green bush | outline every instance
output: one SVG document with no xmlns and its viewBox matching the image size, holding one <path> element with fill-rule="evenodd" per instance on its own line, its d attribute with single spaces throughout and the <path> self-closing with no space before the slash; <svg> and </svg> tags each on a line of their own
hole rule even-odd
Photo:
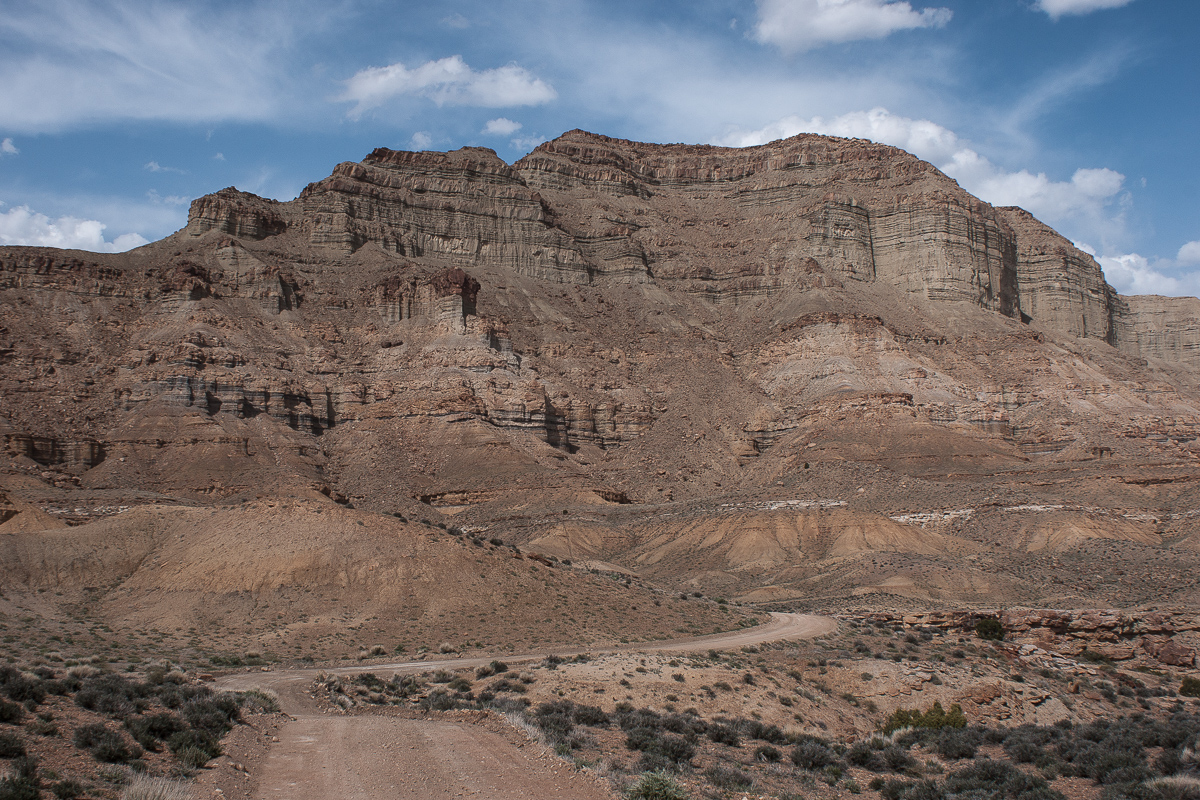
<svg viewBox="0 0 1200 800">
<path fill-rule="evenodd" d="M 1004 630 L 1000 620 L 993 618 L 986 618 L 981 620 L 976 624 L 975 629 L 976 635 L 983 640 L 999 641 L 1004 639 Z"/>
<path fill-rule="evenodd" d="M 1181 686 L 1177 693 L 1182 696 L 1193 697 L 1200 697 L 1200 679 L 1191 676 L 1182 678 Z"/>
<path fill-rule="evenodd" d="M 627 794 L 628 800 L 688 800 L 689 796 L 685 790 L 667 773 L 662 771 L 645 772 L 630 788 Z"/>
<path fill-rule="evenodd" d="M 937 730 L 944 728 L 962 728 L 966 726 L 966 719 L 961 708 L 958 704 L 952 705 L 949 711 L 944 710 L 939 702 L 935 702 L 925 713 L 918 710 L 898 709 L 887 719 L 881 727 L 881 731 L 889 734 L 897 730 L 908 727 L 924 729 Z"/>
</svg>

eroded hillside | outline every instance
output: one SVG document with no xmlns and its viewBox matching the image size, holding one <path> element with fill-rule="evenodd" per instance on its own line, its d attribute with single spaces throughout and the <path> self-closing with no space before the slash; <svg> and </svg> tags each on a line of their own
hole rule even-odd
<svg viewBox="0 0 1200 800">
<path fill-rule="evenodd" d="M 47 530 L 105 519 L 119 530 L 137 507 L 229 510 L 257 500 L 349 505 L 376 521 L 393 514 L 432 520 L 609 571 L 626 570 L 675 588 L 770 601 L 852 597 L 1080 605 L 1192 601 L 1200 500 L 1200 300 L 1118 296 L 1095 261 L 1020 209 L 990 207 L 925 162 L 882 144 L 807 135 L 747 149 L 633 143 L 572 130 L 511 166 L 477 147 L 446 153 L 374 151 L 282 204 L 229 189 L 195 200 L 186 229 L 128 254 L 105 255 L 38 248 L 0 248 L 0 437 L 6 445 L 0 532 Z"/>
</svg>

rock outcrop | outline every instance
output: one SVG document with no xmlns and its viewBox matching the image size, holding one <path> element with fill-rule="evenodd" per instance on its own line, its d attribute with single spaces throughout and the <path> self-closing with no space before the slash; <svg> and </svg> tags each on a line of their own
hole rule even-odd
<svg viewBox="0 0 1200 800">
<path fill-rule="evenodd" d="M 238 238 L 261 239 L 285 232 L 287 225 L 279 202 L 240 191 L 232 186 L 212 194 L 202 197 L 193 202 L 189 211 L 187 230 L 190 235 L 199 236 L 209 231 L 215 230 Z"/>
<path fill-rule="evenodd" d="M 1122 351 L 1143 357 L 1182 363 L 1194 368 L 1200 368 L 1200 299 L 1185 297 L 1133 296 L 1120 298 L 1117 316 L 1117 343 Z"/>
<path fill-rule="evenodd" d="M 1029 609 L 1002 611 L 981 609 L 973 611 L 948 611 L 911 614 L 892 614 L 880 612 L 867 615 L 868 620 L 884 624 L 899 624 L 910 627 L 930 627 L 967 633 L 973 632 L 978 622 L 984 619 L 998 619 L 1002 625 L 1006 639 L 1018 642 L 1036 642 L 1040 648 L 1074 656 L 1090 651 L 1096 658 L 1121 661 L 1143 656 L 1165 665 L 1188 668 L 1196 665 L 1196 650 L 1175 637 L 1200 633 L 1200 616 L 1180 611 L 1156 612 L 1124 612 L 1113 609 L 1091 610 Z"/>
</svg>

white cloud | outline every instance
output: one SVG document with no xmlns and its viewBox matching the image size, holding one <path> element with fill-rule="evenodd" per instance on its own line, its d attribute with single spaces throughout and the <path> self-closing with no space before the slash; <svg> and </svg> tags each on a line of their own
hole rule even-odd
<svg viewBox="0 0 1200 800">
<path fill-rule="evenodd" d="M 410 145 L 416 150 L 425 150 L 429 149 L 433 142 L 432 137 L 428 132 L 422 131 L 418 131 L 413 134 L 410 141 Z"/>
<path fill-rule="evenodd" d="M 218 7 L 151 0 L 42 0 L 37 3 L 8 3 L 0 22 L 0 116 L 9 130 L 33 132 L 54 131 L 112 120 L 167 120 L 189 122 L 216 120 L 269 120 L 289 104 L 282 87 L 291 79 L 281 54 L 290 48 L 296 23 L 312 24 L 322 12 L 283 3 L 252 3 Z"/>
<path fill-rule="evenodd" d="M 399 62 L 383 67 L 373 67 L 361 70 L 345 82 L 346 89 L 338 100 L 356 103 L 347 115 L 357 119 L 364 111 L 377 107 L 398 96 L 409 95 L 427 97 L 439 105 L 455 105 L 489 107 L 501 107 L 543 104 L 558 96 L 551 86 L 516 64 L 475 72 L 459 55 L 425 63 L 412 69 Z"/>
<path fill-rule="evenodd" d="M 529 136 L 527 137 L 518 137 L 511 140 L 510 144 L 514 149 L 530 151 L 548 140 L 545 136 Z"/>
<path fill-rule="evenodd" d="M 460 13 L 455 13 L 442 19 L 441 23 L 447 27 L 460 30 L 468 28 L 471 24 L 469 20 Z"/>
<path fill-rule="evenodd" d="M 1102 256 L 1098 255 L 1096 249 L 1086 243 L 1076 241 L 1074 246 L 1095 258 L 1102 268 L 1107 281 L 1124 296 L 1149 294 L 1169 296 L 1197 296 L 1200 292 L 1200 273 L 1178 273 L 1178 277 L 1167 274 L 1164 270 L 1179 266 L 1168 260 L 1161 260 L 1152 265 L 1147 258 L 1136 253 L 1130 253 Z"/>
<path fill-rule="evenodd" d="M 4 138 L 0 143 L 0 154 L 9 155 L 15 155 L 19 153 L 19 149 L 14 145 L 12 138 Z"/>
<path fill-rule="evenodd" d="M 53 220 L 47 216 L 33 211 L 27 206 L 18 206 L 0 214 L 0 245 L 26 245 L 88 250 L 99 252 L 122 252 L 148 243 L 147 239 L 136 233 L 123 234 L 110 241 L 104 239 L 103 232 L 107 226 L 97 220 L 86 220 L 65 216 Z"/>
<path fill-rule="evenodd" d="M 522 128 L 522 124 L 503 117 L 487 121 L 482 133 L 489 135 L 506 136 L 511 135 Z"/>
<path fill-rule="evenodd" d="M 177 206 L 190 205 L 191 200 L 189 197 L 178 195 L 161 196 L 156 190 L 151 189 L 147 192 L 147 196 L 152 203 Z"/>
<path fill-rule="evenodd" d="M 154 173 L 165 172 L 169 173 L 186 174 L 184 170 L 178 168 L 161 166 L 157 161 L 151 161 L 144 165 L 144 169 Z"/>
<path fill-rule="evenodd" d="M 1045 221 L 1053 223 L 1071 220 L 1084 226 L 1089 235 L 1103 227 L 1113 228 L 1114 219 L 1106 215 L 1107 207 L 1123 188 L 1124 175 L 1106 168 L 1076 170 L 1070 181 L 1053 181 L 1043 173 L 1034 174 L 1026 170 L 1006 172 L 969 146 L 952 131 L 929 120 L 916 120 L 894 115 L 881 107 L 865 112 L 854 112 L 828 119 L 817 117 L 809 119 L 793 116 L 782 119 L 759 130 L 734 132 L 720 143 L 738 147 L 750 146 L 806 132 L 845 137 L 864 138 L 898 147 L 934 164 L 973 194 L 994 205 L 1018 205 Z"/>
<path fill-rule="evenodd" d="M 1078 15 L 1090 13 L 1097 10 L 1117 8 L 1129 4 L 1133 0 L 1038 0 L 1036 4 L 1037 9 L 1046 12 L 1053 20 L 1065 15 Z"/>
<path fill-rule="evenodd" d="M 218 152 L 213 156 L 213 160 L 225 162 L 226 158 L 222 152 Z"/>
<path fill-rule="evenodd" d="M 951 19 L 952 13 L 948 8 L 926 8 L 918 11 L 908 2 L 888 0 L 758 0 L 759 16 L 754 35 L 758 41 L 775 45 L 788 52 L 804 51 L 827 44 L 867 39 L 879 39 L 901 30 L 944 26 Z"/>
<path fill-rule="evenodd" d="M 1193 264 L 1200 264 L 1200 241 L 1192 241 L 1183 245 L 1178 252 L 1177 256 L 1177 260 L 1184 263 Z"/>
</svg>

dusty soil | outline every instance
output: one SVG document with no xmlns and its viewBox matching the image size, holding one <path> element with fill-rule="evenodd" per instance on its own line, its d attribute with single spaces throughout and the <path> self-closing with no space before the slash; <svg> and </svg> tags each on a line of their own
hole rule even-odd
<svg viewBox="0 0 1200 800">
<path fill-rule="evenodd" d="M 424 719 L 393 713 L 343 716 L 318 707 L 306 690 L 317 670 L 281 670 L 233 675 L 219 681 L 224 689 L 262 688 L 277 691 L 283 710 L 295 719 L 278 728 L 278 740 L 265 747 L 231 745 L 223 762 L 239 762 L 247 771 L 219 766 L 200 779 L 228 796 L 314 800 L 336 796 L 346 798 L 405 797 L 438 798 L 482 797 L 501 798 L 606 798 L 614 796 L 595 776 L 580 772 L 523 736 L 496 715 L 482 712 L 461 712 Z M 727 634 L 639 646 L 636 650 L 694 652 L 715 648 L 735 648 L 776 640 L 817 636 L 834 631 L 838 623 L 827 618 L 795 614 L 774 614 L 770 624 Z M 488 663 L 490 657 L 372 665 L 376 671 L 417 672 L 440 668 L 463 669 Z M 519 663 L 546 658 L 546 652 L 506 658 L 508 662 Z M 336 670 L 349 676 L 363 668 Z"/>
</svg>

